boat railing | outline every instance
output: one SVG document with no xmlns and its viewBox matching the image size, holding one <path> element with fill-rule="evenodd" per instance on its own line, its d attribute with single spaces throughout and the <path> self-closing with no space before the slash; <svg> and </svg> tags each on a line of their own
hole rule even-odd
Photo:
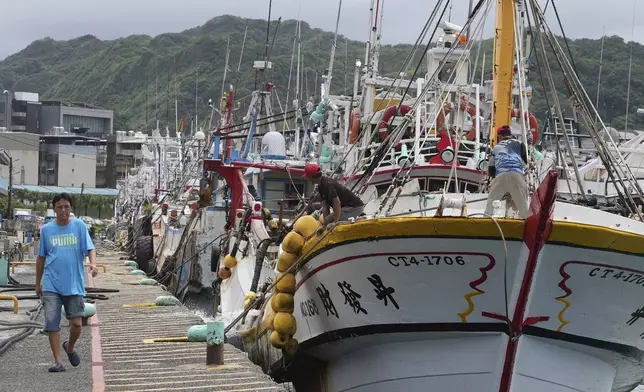
<svg viewBox="0 0 644 392">
<path fill-rule="evenodd" d="M 407 157 L 413 158 L 414 152 L 414 147 L 415 139 L 403 139 L 398 146 L 391 148 L 387 156 L 383 160 L 383 166 L 388 166 L 387 161 L 393 166 L 398 166 L 400 161 Z M 437 144 L 440 138 L 436 137 L 427 137 L 420 146 L 419 153 L 422 157 L 418 163 L 422 164 L 423 162 L 428 163 L 431 158 L 439 154 Z M 459 161 L 462 165 L 466 165 L 469 160 L 473 160 L 477 157 L 476 142 L 465 140 L 461 140 L 456 156 Z M 360 147 L 357 149 L 361 152 L 368 151 L 368 153 L 363 155 L 359 162 L 360 166 L 365 169 L 373 162 L 373 153 L 382 143 L 373 143 L 365 147 Z"/>
</svg>

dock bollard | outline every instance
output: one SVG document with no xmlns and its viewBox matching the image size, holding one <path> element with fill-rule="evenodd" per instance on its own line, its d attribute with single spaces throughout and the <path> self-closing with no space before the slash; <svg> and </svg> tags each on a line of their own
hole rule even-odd
<svg viewBox="0 0 644 392">
<path fill-rule="evenodd" d="M 207 337 L 206 335 L 207 342 L 206 365 L 224 365 L 224 353 L 225 323 L 218 321 L 207 323 Z"/>
</svg>

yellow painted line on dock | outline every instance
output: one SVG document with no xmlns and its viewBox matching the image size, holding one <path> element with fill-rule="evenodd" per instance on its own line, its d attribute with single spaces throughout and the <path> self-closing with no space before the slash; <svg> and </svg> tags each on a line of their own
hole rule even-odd
<svg viewBox="0 0 644 392">
<path fill-rule="evenodd" d="M 232 363 L 228 364 L 218 365 L 209 366 L 205 367 L 210 371 L 228 370 L 233 369 L 239 368 L 243 368 L 246 366 L 243 366 L 238 363 Z"/>
<path fill-rule="evenodd" d="M 167 387 L 148 389 L 135 389 L 137 390 L 127 389 L 113 390 L 110 392 L 152 392 L 173 390 L 189 390 L 202 389 L 213 388 L 213 384 L 209 384 L 205 385 L 194 386 L 180 387 Z M 248 389 L 249 388 L 241 389 L 234 389 L 226 390 L 226 392 L 242 392 L 264 390 L 270 390 L 281 389 L 277 386 L 272 386 L 270 387 L 260 387 Z M 261 381 L 244 383 L 226 384 L 220 384 L 216 385 L 217 388 L 228 387 L 239 387 L 255 385 L 265 383 Z M 151 386 L 159 385 L 161 384 L 147 384 Z M 185 381 L 181 381 L 181 383 L 185 383 Z M 140 386 L 145 386 L 146 384 L 144 384 Z M 133 386 L 139 386 L 137 385 L 130 385 Z"/>
<path fill-rule="evenodd" d="M 127 308 L 134 308 L 153 307 L 157 307 L 156 303 L 139 303 L 137 304 L 126 304 L 122 305 L 122 307 Z"/>
<path fill-rule="evenodd" d="M 156 343 L 177 342 L 189 342 L 188 338 L 189 337 L 185 336 L 183 337 L 179 337 L 159 338 L 155 338 L 143 339 L 143 343 L 149 344 L 152 343 Z"/>
</svg>

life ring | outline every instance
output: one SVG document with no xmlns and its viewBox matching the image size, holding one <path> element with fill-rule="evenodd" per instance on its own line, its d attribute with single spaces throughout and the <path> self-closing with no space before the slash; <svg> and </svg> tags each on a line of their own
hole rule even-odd
<svg viewBox="0 0 644 392">
<path fill-rule="evenodd" d="M 349 130 L 350 128 L 349 137 L 349 144 L 353 144 L 357 141 L 360 131 L 360 122 L 361 112 L 360 108 L 354 108 L 351 112 L 349 123 Z"/>
<path fill-rule="evenodd" d="M 411 109 L 411 107 L 407 105 L 400 105 L 400 109 L 398 112 L 398 105 L 387 108 L 380 123 L 378 127 L 379 136 L 381 141 L 385 139 L 387 135 L 388 126 L 390 121 L 392 117 L 397 116 L 405 116 Z"/>
<path fill-rule="evenodd" d="M 537 120 L 535 116 L 531 113 L 527 112 L 525 116 L 528 123 L 529 130 L 532 134 L 533 139 L 533 144 L 537 144 L 539 141 L 539 125 Z M 512 118 L 519 119 L 520 115 L 519 109 L 513 109 L 512 114 Z"/>
<path fill-rule="evenodd" d="M 472 123 L 472 127 L 470 131 L 465 135 L 466 140 L 471 141 L 475 141 L 477 131 L 475 118 L 477 114 L 475 106 L 469 103 L 465 100 L 461 100 L 459 107 L 459 111 L 465 112 L 470 115 Z M 443 108 L 438 114 L 436 121 L 436 129 L 439 131 L 445 127 L 445 117 L 452 112 L 452 103 L 446 103 Z"/>
</svg>

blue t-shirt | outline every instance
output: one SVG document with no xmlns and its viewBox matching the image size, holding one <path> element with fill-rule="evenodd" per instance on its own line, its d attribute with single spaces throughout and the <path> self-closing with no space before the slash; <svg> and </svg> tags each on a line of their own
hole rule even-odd
<svg viewBox="0 0 644 392">
<path fill-rule="evenodd" d="M 496 174 L 511 172 L 515 172 L 524 173 L 524 167 L 521 152 L 521 142 L 515 139 L 506 139 L 498 142 L 494 147 L 489 162 L 489 166 L 494 166 L 496 169 Z"/>
<path fill-rule="evenodd" d="M 45 224 L 41 229 L 39 256 L 45 257 L 45 263 L 42 284 L 43 291 L 53 292 L 64 296 L 85 294 L 84 281 L 84 259 L 90 250 L 95 249 L 90 237 L 86 226 L 82 220 L 72 218 L 67 226 L 60 226 L 55 221 Z"/>
</svg>

